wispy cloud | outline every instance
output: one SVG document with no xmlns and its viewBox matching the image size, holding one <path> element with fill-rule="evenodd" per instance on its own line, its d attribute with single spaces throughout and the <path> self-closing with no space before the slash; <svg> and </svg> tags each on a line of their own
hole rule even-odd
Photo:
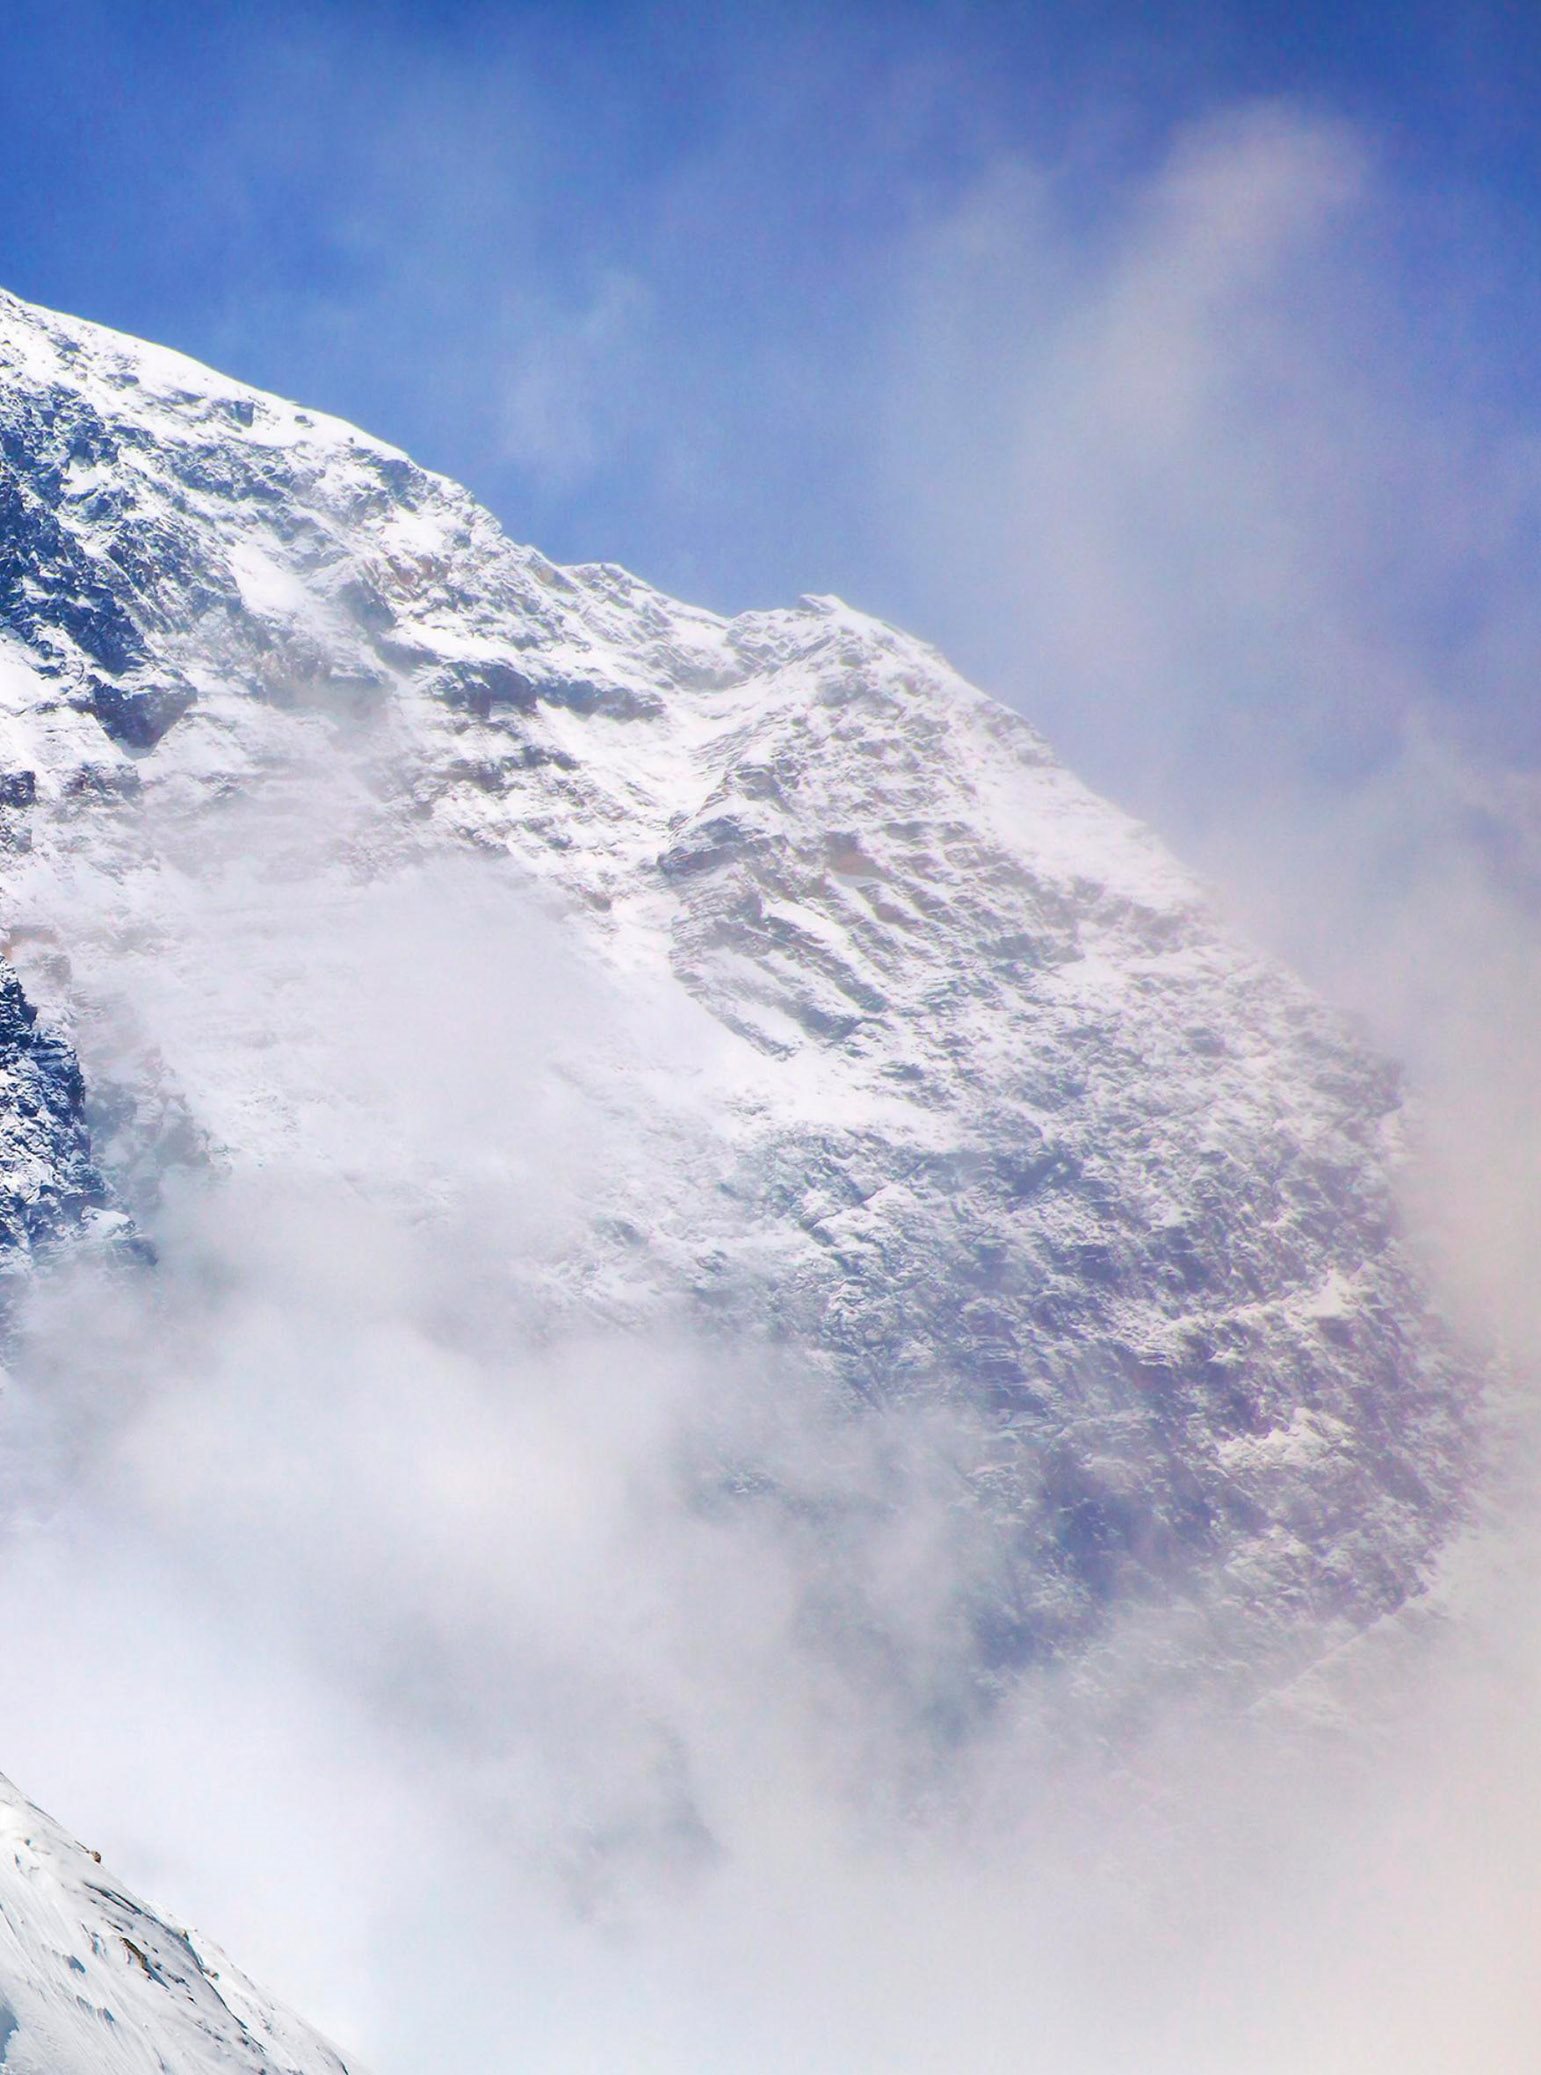
<svg viewBox="0 0 1541 2075">
<path fill-rule="evenodd" d="M 1469 283 L 1462 242 L 1422 194 L 1399 185 L 1371 140 L 1336 122 L 1273 104 L 1211 119 L 1182 135 L 1148 177 L 1084 201 L 1082 168 L 1008 159 L 920 233 L 893 349 L 887 458 L 891 510 L 950 630 L 977 618 L 972 654 L 1106 782 L 1183 829 L 1202 828 L 1205 794 L 1225 813 L 1237 790 L 1383 762 L 1416 710 L 1463 730 L 1508 720 L 1519 747 L 1531 746 L 1511 672 L 1530 649 L 1535 614 L 1521 573 L 1539 496 L 1535 429 L 1499 365 L 1469 352 L 1431 312 L 1441 295 L 1458 307 Z M 1486 287 L 1518 323 L 1525 299 L 1513 269 Z"/>
</svg>

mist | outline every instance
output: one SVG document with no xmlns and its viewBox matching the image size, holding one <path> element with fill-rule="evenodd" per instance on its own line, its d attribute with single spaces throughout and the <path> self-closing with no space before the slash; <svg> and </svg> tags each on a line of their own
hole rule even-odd
<svg viewBox="0 0 1541 2075">
<path fill-rule="evenodd" d="M 973 1676 L 957 1610 L 1003 1556 L 957 1497 L 963 1437 L 940 1412 L 856 1412 L 796 1361 L 693 1328 L 645 1285 L 571 1289 L 564 1276 L 585 1223 L 699 1158 L 729 1065 L 721 1031 L 672 987 L 622 989 L 503 863 L 370 852 L 378 821 L 344 754 L 187 844 L 173 814 L 134 863 L 18 888 L 32 915 L 69 914 L 75 967 L 57 1001 L 99 1090 L 154 1059 L 211 1136 L 188 1160 L 165 1159 L 141 1212 L 159 1260 L 78 1264 L 41 1283 L 4 1398 L 9 1527 L 0 1562 L 13 1667 L 3 1713 L 8 1766 L 127 1877 L 201 1925 L 376 2068 L 1009 2069 L 1519 2069 L 1529 2058 L 1536 1818 L 1528 1788 L 1537 1672 L 1529 1548 L 1493 1499 L 1437 1596 L 1264 1706 L 1181 1694 L 1131 1727 L 1099 1704 L 1099 1664 L 1027 1674 L 964 1734 L 941 1727 Z"/>
</svg>

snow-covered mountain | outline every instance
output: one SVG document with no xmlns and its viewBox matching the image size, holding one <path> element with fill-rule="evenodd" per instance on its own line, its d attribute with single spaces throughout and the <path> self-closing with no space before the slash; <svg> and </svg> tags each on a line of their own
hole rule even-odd
<svg viewBox="0 0 1541 2075">
<path fill-rule="evenodd" d="M 0 841 L 9 952 L 41 1014 L 4 978 L 3 1226 L 13 1259 L 78 1229 L 120 1245 L 131 1214 L 149 1251 L 168 1174 L 306 1149 L 318 1165 L 433 1200 L 459 1185 L 449 1153 L 364 1154 L 348 1113 L 317 1098 L 309 1062 L 337 1003 L 292 999 L 281 929 L 252 930 L 237 997 L 207 981 L 208 938 L 181 926 L 190 883 L 219 878 L 245 928 L 264 872 L 308 875 L 319 912 L 418 876 L 461 898 L 451 860 L 470 855 L 532 902 L 626 1028 L 596 1034 L 576 1072 L 615 1134 L 556 1250 L 506 1262 L 542 1328 L 653 1322 L 816 1374 L 841 1395 L 853 1427 L 935 1411 L 957 1508 L 993 1555 L 961 1573 L 949 1614 L 978 1710 L 1022 1667 L 1090 1653 L 1131 1606 L 1161 1607 L 1193 1676 L 1244 1661 L 1280 1677 L 1416 1595 L 1457 1513 L 1472 1461 L 1475 1379 L 1435 1322 L 1396 1227 L 1396 1079 L 1295 982 L 1234 941 L 1153 837 L 1076 782 L 1026 723 L 965 684 L 929 648 L 828 598 L 726 620 L 665 598 L 614 566 L 559 567 L 509 540 L 465 492 L 351 428 L 242 387 L 173 354 L 0 297 Z M 417 898 L 397 956 L 404 989 L 433 971 Z M 173 1949 L 112 1919 L 102 1947 L 140 1949 L 153 1984 Z M 321 2048 L 293 2045 L 233 2066 L 333 2067 Z M 711 1503 L 763 1503 L 747 1472 Z M 178 1993 L 213 1995 L 194 1953 Z"/>
</svg>

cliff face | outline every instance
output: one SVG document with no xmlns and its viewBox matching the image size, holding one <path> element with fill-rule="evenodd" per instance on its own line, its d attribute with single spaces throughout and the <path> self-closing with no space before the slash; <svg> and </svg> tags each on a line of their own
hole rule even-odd
<svg viewBox="0 0 1541 2075">
<path fill-rule="evenodd" d="M 0 998 L 2 1224 L 18 1248 L 129 1202 L 153 1236 L 158 1185 L 169 1167 L 263 1161 L 281 1143 L 348 1164 L 293 1087 L 317 1005 L 284 996 L 282 935 L 267 938 L 271 984 L 112 1049 L 91 1036 L 175 971 L 197 993 L 198 944 L 166 923 L 189 876 L 263 866 L 262 844 L 305 788 L 328 803 L 305 839 L 318 900 L 468 853 L 527 895 L 616 998 L 678 1001 L 689 1036 L 653 1058 L 633 1039 L 600 1093 L 624 1156 L 596 1176 L 561 1262 L 509 1260 L 533 1318 L 628 1328 L 666 1314 L 698 1336 L 813 1370 L 870 1426 L 893 1407 L 944 1411 L 955 1498 L 995 1555 L 958 1587 L 955 1620 L 981 1706 L 1011 1668 L 1087 1650 L 1130 1605 L 1180 1610 L 1186 1663 L 1283 1672 L 1414 1595 L 1457 1512 L 1470 1464 L 1475 1381 L 1441 1334 L 1398 1237 L 1392 1198 L 1398 1095 L 1393 1076 L 1300 987 L 1229 938 L 1160 844 L 1073 779 L 1026 724 L 962 682 L 930 649 L 827 598 L 727 621 L 663 597 L 612 566 L 561 568 L 510 542 L 464 492 L 372 440 L 158 350 L 0 297 L 0 825 L 7 917 L 23 972 L 90 1064 L 100 1179 L 88 1143 L 78 1068 L 7 977 Z M 430 1200 L 442 1180 L 431 1149 L 389 1180 Z M 418 985 L 419 953 L 404 932 L 400 984 Z M 691 1077 L 687 1115 L 664 1084 Z"/>
<path fill-rule="evenodd" d="M 1301 1606 L 1359 1622 L 1400 1602 L 1440 1537 L 1463 1473 L 1466 1381 L 1443 1344 L 1397 1243 L 1387 1181 L 1395 1083 L 1301 988 L 1224 937 L 1191 882 L 1146 833 L 1080 787 L 1025 724 L 961 682 L 930 650 L 827 599 L 727 622 L 664 598 L 613 567 L 560 569 L 509 541 L 464 492 L 350 429 L 241 388 L 170 354 L 4 301 L 0 308 L 7 836 L 32 862 L 12 877 L 15 924 L 72 936 L 66 902 L 44 915 L 40 861 L 109 853 L 149 910 L 169 846 L 211 841 L 224 811 L 330 756 L 356 789 L 347 841 L 375 874 L 436 847 L 478 846 L 546 892 L 587 956 L 686 989 L 731 1034 L 710 1147 L 675 1145 L 646 1202 L 604 1203 L 565 1282 L 575 1304 L 613 1284 L 689 1298 L 716 1323 L 795 1347 L 870 1402 L 932 1394 L 963 1410 L 978 1435 L 973 1494 L 1019 1551 L 1017 1600 L 979 1612 L 993 1650 L 1030 1654 L 1082 1631 L 1117 1597 L 1199 1577 L 1247 1621 L 1286 1625 Z"/>
</svg>

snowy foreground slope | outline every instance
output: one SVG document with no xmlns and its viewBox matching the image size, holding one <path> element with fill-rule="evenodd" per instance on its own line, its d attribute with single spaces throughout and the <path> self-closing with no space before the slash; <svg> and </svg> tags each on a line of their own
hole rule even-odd
<svg viewBox="0 0 1541 2075">
<path fill-rule="evenodd" d="M 347 2075 L 343 2063 L 310 2029 L 277 2009 L 213 1946 L 163 1921 L 148 1906 L 120 1890 L 97 1860 L 0 1779 L 0 2065 L 8 2075 Z"/>
<path fill-rule="evenodd" d="M 476 900 L 442 863 L 475 856 L 530 905 L 607 1005 L 568 1068 L 608 1132 L 558 1249 L 510 1249 L 505 1269 L 534 1331 L 652 1323 L 821 1378 L 858 1426 L 934 1417 L 950 1508 L 973 1536 L 946 1609 L 969 1718 L 1025 1666 L 1092 1658 L 1130 1606 L 1162 1609 L 1169 1659 L 1202 1676 L 1242 1664 L 1282 1678 L 1415 1595 L 1452 1524 L 1470 1471 L 1475 1381 L 1438 1329 L 1397 1234 L 1391 1187 L 1398 1101 L 1394 1078 L 1296 984 L 1230 940 L 1156 841 L 1064 772 L 1028 725 L 966 685 L 929 649 L 827 598 L 727 621 L 673 602 L 611 566 L 563 569 L 510 542 L 464 492 L 372 440 L 158 350 L 0 297 L 0 843 L 8 948 L 43 1018 L 5 981 L 4 1217 L 16 1257 L 86 1227 L 109 1245 L 127 1210 L 151 1238 L 169 1175 L 295 1159 L 438 1213 L 465 1181 L 452 1159 L 326 1098 L 319 1067 L 350 1000 L 296 982 L 270 884 L 300 885 L 311 926 L 346 928 L 364 889 L 402 890 L 393 977 L 404 1001 L 433 986 L 435 944 Z M 526 990 L 531 1024 L 551 1015 L 538 970 L 504 961 L 487 938 L 488 985 Z M 774 1477 L 727 1467 L 712 1505 L 775 1505 Z M 240 947 L 240 985 L 214 983 L 206 888 L 218 882 L 216 934 Z M 231 2066 L 335 2066 L 299 2043 Z M 445 1031 L 446 1074 L 492 1073 Z M 514 1159 L 488 1103 L 485 1159 Z M 188 2011 L 215 1992 L 186 1958 Z M 151 1946 L 111 1921 L 105 1951 Z"/>
</svg>

